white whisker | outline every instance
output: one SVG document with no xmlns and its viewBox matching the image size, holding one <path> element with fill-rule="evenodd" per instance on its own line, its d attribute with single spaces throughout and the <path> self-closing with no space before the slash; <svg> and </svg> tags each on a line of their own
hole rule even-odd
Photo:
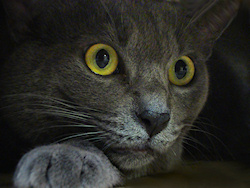
<svg viewBox="0 0 250 188">
<path fill-rule="evenodd" d="M 183 137 L 183 139 L 194 142 L 195 143 L 201 146 L 208 151 L 210 151 L 207 147 L 196 139 L 188 135 L 187 135 Z"/>
<path fill-rule="evenodd" d="M 235 158 L 231 151 L 229 149 L 223 142 L 222 140 L 221 140 L 217 137 L 211 133 L 200 129 L 189 129 L 192 131 L 203 133 L 206 135 L 211 144 L 213 144 L 213 147 L 216 148 L 213 143 L 211 139 L 208 137 L 210 136 L 212 137 L 220 143 L 227 151 L 233 159 Z"/>
<path fill-rule="evenodd" d="M 193 145 L 187 142 L 183 141 L 183 143 L 197 150 L 197 152 L 198 150 L 200 154 L 207 160 L 208 160 L 207 156 L 199 149 Z"/>
<path fill-rule="evenodd" d="M 63 141 L 68 140 L 75 138 L 87 136 L 98 135 L 99 138 L 99 135 L 97 134 L 106 133 L 103 131 L 96 131 L 98 132 L 93 132 L 79 133 L 75 134 L 71 136 L 66 137 L 55 142 L 57 142 L 58 143 Z"/>
</svg>

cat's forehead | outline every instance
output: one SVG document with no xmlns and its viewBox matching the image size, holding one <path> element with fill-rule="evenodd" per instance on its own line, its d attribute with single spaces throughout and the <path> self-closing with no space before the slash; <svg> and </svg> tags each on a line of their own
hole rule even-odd
<svg viewBox="0 0 250 188">
<path fill-rule="evenodd" d="M 119 44 L 123 50 L 129 51 L 130 55 L 134 56 L 145 62 L 147 60 L 158 60 L 175 48 L 177 43 L 174 38 L 174 34 L 177 27 L 177 12 L 176 8 L 170 3 L 156 4 L 158 3 L 146 3 L 143 1 L 116 1 L 116 4 L 110 5 L 109 3 L 105 4 L 101 4 L 101 8 L 104 8 L 105 13 L 107 13 L 106 22 L 108 26 L 104 28 L 110 36 L 116 36 L 111 39 L 115 44 Z M 98 18 L 97 20 L 97 24 L 103 24 Z"/>
<path fill-rule="evenodd" d="M 37 34 L 43 37 L 48 37 L 52 40 L 65 40 L 79 37 L 84 35 L 105 36 L 116 36 L 121 43 L 125 44 L 134 33 L 138 34 L 136 38 L 134 36 L 133 40 L 142 42 L 144 41 L 153 43 L 152 41 L 158 41 L 165 37 L 174 30 L 174 24 L 176 24 L 176 10 L 170 3 L 164 3 L 165 7 L 161 7 L 156 3 L 152 4 L 148 3 L 141 3 L 145 1 L 111 1 L 95 0 L 91 1 L 77 0 L 72 1 L 58 0 L 53 1 L 46 1 L 39 4 L 34 10 L 38 12 L 36 18 L 32 24 L 32 27 Z"/>
<path fill-rule="evenodd" d="M 136 68 L 140 67 L 144 74 L 156 69 L 149 64 L 166 64 L 165 60 L 170 58 L 173 53 L 177 53 L 177 43 L 174 37 L 177 21 L 177 11 L 173 4 L 166 2 L 162 4 L 152 3 L 141 3 L 145 1 L 109 1 L 95 0 L 91 1 L 77 0 L 71 1 L 59 0 L 43 2 L 41 14 L 36 18 L 40 21 L 35 20 L 37 25 L 39 36 L 45 41 L 57 43 L 70 41 L 82 41 L 87 47 L 95 43 L 107 43 L 116 49 L 126 63 L 127 67 L 136 73 Z"/>
</svg>

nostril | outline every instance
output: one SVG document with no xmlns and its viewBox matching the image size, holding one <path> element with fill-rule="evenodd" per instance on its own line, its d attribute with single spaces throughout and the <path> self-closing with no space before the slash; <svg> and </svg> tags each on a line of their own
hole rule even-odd
<svg viewBox="0 0 250 188">
<path fill-rule="evenodd" d="M 150 120 L 146 119 L 143 118 L 139 116 L 139 117 L 146 126 L 151 126 L 151 124 Z"/>
<path fill-rule="evenodd" d="M 139 115 L 137 115 L 142 124 L 145 128 L 149 136 L 152 137 L 157 134 L 161 132 L 167 125 L 169 120 L 170 120 L 170 114 L 168 113 L 159 113 L 147 110 L 145 111 Z"/>
<path fill-rule="evenodd" d="M 156 118 L 155 114 L 154 114 L 150 111 L 144 111 L 144 112 L 136 116 L 138 116 L 138 117 L 143 123 L 144 124 L 147 126 L 152 126 L 153 122 L 154 124 L 154 119 Z"/>
</svg>

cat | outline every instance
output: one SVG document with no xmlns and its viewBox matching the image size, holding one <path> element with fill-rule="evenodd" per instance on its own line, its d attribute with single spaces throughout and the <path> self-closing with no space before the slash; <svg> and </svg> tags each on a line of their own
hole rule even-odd
<svg viewBox="0 0 250 188">
<path fill-rule="evenodd" d="M 79 0 L 56 0 L 52 1 L 30 0 L 3 0 L 10 32 L 15 44 L 14 50 L 1 67 L 1 130 L 10 154 L 6 158 L 14 154 L 8 144 L 18 142 L 16 149 L 23 152 L 22 145 L 33 149 L 27 152 L 18 163 L 14 176 L 14 186 L 19 187 L 112 187 L 123 183 L 125 178 L 135 178 L 146 175 L 170 171 L 180 162 L 183 150 L 183 140 L 206 103 L 209 89 L 209 78 L 206 62 L 211 55 L 214 44 L 236 15 L 240 2 L 236 0 L 202 1 L 203 6 L 198 5 L 185 8 L 185 1 L 145 1 Z"/>
</svg>

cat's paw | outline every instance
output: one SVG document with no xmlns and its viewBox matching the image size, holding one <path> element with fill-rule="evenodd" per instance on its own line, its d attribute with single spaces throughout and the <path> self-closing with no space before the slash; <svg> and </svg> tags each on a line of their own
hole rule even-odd
<svg viewBox="0 0 250 188">
<path fill-rule="evenodd" d="M 39 147 L 31 151 L 22 157 L 18 165 L 14 177 L 14 183 L 15 187 L 37 187 L 48 188 L 55 187 L 76 188 L 80 187 L 89 188 L 101 188 L 112 187 L 120 182 L 121 178 L 120 179 L 119 171 L 113 166 L 105 155 L 100 151 L 96 149 L 84 150 L 73 146 L 67 145 L 60 144 L 56 145 L 46 146 Z"/>
</svg>

